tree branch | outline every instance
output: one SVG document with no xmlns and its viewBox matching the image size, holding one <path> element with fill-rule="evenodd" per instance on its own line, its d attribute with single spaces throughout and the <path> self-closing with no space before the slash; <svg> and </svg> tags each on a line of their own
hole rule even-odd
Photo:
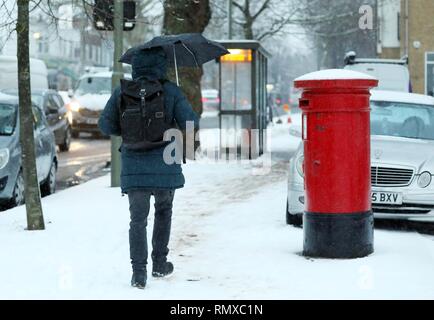
<svg viewBox="0 0 434 320">
<path fill-rule="evenodd" d="M 252 16 L 252 20 L 254 21 L 255 20 L 267 9 L 270 2 L 270 0 L 266 0 L 262 5 L 258 12 Z"/>
</svg>

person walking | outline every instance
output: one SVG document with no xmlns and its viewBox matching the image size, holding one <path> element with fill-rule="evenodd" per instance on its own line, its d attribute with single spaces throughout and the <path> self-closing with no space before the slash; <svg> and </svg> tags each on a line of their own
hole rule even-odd
<svg viewBox="0 0 434 320">
<path fill-rule="evenodd" d="M 120 149 L 122 162 L 121 173 L 121 192 L 128 195 L 130 215 L 131 219 L 129 233 L 130 255 L 133 273 L 131 281 L 132 286 L 142 289 L 146 287 L 147 277 L 148 247 L 147 242 L 147 220 L 150 209 L 150 198 L 154 195 L 155 205 L 155 215 L 152 239 L 152 277 L 164 277 L 172 273 L 174 269 L 173 264 L 167 260 L 171 227 L 172 209 L 175 190 L 183 187 L 185 182 L 180 163 L 167 164 L 163 157 L 164 150 L 168 143 L 155 138 L 162 135 L 162 131 L 175 127 L 185 131 L 187 121 L 192 121 L 197 130 L 199 118 L 177 85 L 167 80 L 166 75 L 168 63 L 166 53 L 162 48 L 157 47 L 146 50 L 139 50 L 131 57 L 132 73 L 132 81 L 122 80 L 121 85 L 113 93 L 101 115 L 98 123 L 101 131 L 106 135 L 122 136 L 123 142 Z M 147 140 L 144 144 L 140 139 Z"/>
</svg>

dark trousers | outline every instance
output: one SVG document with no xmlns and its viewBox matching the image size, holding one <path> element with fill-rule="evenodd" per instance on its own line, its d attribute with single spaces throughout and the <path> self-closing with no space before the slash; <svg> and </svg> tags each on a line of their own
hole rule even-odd
<svg viewBox="0 0 434 320">
<path fill-rule="evenodd" d="M 133 271 L 138 270 L 145 270 L 148 256 L 147 235 L 146 229 L 147 225 L 147 220 L 150 208 L 150 197 L 154 194 L 155 204 L 155 215 L 152 242 L 153 251 L 151 255 L 154 265 L 166 262 L 169 250 L 168 245 L 170 236 L 172 209 L 174 194 L 174 190 L 160 190 L 137 189 L 128 191 L 128 195 L 130 207 L 130 214 L 131 218 L 129 234 L 130 250 L 130 255 Z"/>
</svg>

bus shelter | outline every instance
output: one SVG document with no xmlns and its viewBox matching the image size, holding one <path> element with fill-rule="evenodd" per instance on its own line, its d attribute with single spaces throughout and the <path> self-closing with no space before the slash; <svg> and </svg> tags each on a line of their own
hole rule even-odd
<svg viewBox="0 0 434 320">
<path fill-rule="evenodd" d="M 263 154 L 266 142 L 265 131 L 267 124 L 267 64 L 270 54 L 261 46 L 260 42 L 251 40 L 219 41 L 231 53 L 219 58 L 219 82 L 220 100 L 219 115 L 220 137 L 220 146 L 221 154 L 231 155 L 236 154 L 238 158 L 246 158 L 253 159 Z"/>
</svg>

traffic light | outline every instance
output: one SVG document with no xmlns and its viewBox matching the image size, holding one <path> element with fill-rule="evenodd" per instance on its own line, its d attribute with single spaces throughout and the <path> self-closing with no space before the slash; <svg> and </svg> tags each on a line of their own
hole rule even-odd
<svg viewBox="0 0 434 320">
<path fill-rule="evenodd" d="M 106 31 L 114 31 L 114 0 L 96 0 L 93 9 L 93 19 L 94 25 L 97 30 Z M 123 1 L 124 21 L 124 31 L 130 31 L 134 29 L 136 20 L 136 2 L 131 0 Z"/>
</svg>

